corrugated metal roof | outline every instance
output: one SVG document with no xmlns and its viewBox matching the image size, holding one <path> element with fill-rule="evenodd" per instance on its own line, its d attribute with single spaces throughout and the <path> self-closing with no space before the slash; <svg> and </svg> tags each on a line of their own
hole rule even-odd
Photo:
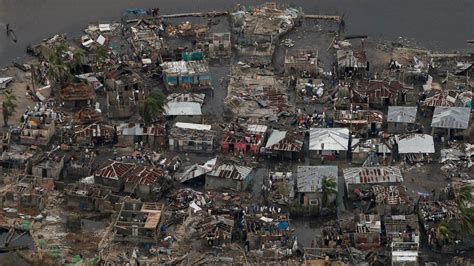
<svg viewBox="0 0 474 266">
<path fill-rule="evenodd" d="M 156 168 L 153 168 L 141 166 L 137 166 L 128 174 L 125 180 L 126 183 L 132 183 L 140 185 L 150 185 L 154 183 L 158 178 L 163 176 L 163 172 Z"/>
<path fill-rule="evenodd" d="M 416 106 L 410 107 L 412 106 L 389 106 L 388 111 L 387 118 L 387 122 L 404 123 L 415 123 L 416 118 L 417 108 Z"/>
<path fill-rule="evenodd" d="M 403 182 L 403 178 L 399 167 L 352 167 L 343 169 L 343 173 L 346 185 L 347 186 L 350 184 L 364 184 L 387 183 L 392 183 Z"/>
<path fill-rule="evenodd" d="M 223 178 L 239 180 L 245 180 L 250 174 L 253 168 L 241 166 L 232 165 L 224 164 L 218 167 L 207 175 Z"/>
<path fill-rule="evenodd" d="M 247 131 L 250 133 L 264 133 L 266 132 L 268 127 L 265 125 L 249 124 L 247 127 Z"/>
<path fill-rule="evenodd" d="M 187 123 L 177 122 L 175 125 L 176 127 L 184 129 L 204 130 L 211 130 L 211 125 L 198 124 L 192 123 Z"/>
<path fill-rule="evenodd" d="M 467 107 L 446 107 L 436 106 L 434 112 L 431 127 L 438 128 L 466 129 L 469 125 L 470 115 L 471 110 Z"/>
<path fill-rule="evenodd" d="M 324 177 L 334 179 L 337 184 L 338 170 L 338 166 L 298 166 L 297 171 L 297 184 L 298 192 L 318 192 L 321 188 L 321 182 Z M 337 185 L 335 189 L 337 190 Z"/>
<path fill-rule="evenodd" d="M 104 166 L 100 169 L 96 171 L 94 175 L 97 176 L 105 178 L 113 179 L 117 180 L 122 177 L 130 170 L 134 167 L 134 164 L 119 162 L 111 160 L 109 160 L 109 162 Z"/>
<path fill-rule="evenodd" d="M 398 145 L 398 151 L 400 154 L 421 153 L 435 153 L 434 141 L 432 136 L 427 134 L 411 134 L 409 135 L 397 135 L 396 138 Z"/>
<path fill-rule="evenodd" d="M 286 135 L 287 131 L 273 130 L 268 140 L 267 141 L 265 148 L 270 148 L 274 145 L 278 143 L 284 139 Z"/>
<path fill-rule="evenodd" d="M 199 103 L 193 102 L 169 102 L 165 108 L 166 115 L 171 116 L 192 115 L 202 115 L 201 106 Z"/>
<path fill-rule="evenodd" d="M 348 150 L 349 134 L 349 128 L 310 128 L 309 150 L 325 150 L 329 151 L 336 150 Z"/>
</svg>

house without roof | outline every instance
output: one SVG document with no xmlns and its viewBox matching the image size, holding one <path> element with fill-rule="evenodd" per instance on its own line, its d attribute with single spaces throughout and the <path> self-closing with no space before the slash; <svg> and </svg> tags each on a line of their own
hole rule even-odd
<svg viewBox="0 0 474 266">
<path fill-rule="evenodd" d="M 393 133 L 400 133 L 405 132 L 409 130 L 409 126 L 415 124 L 416 120 L 417 110 L 417 106 L 389 106 L 388 109 L 387 120 L 388 132 Z"/>
<path fill-rule="evenodd" d="M 161 192 L 158 183 L 158 179 L 163 178 L 165 174 L 160 170 L 156 168 L 141 166 L 137 166 L 129 172 L 124 179 L 124 191 L 128 193 L 132 193 L 136 195 L 141 198 L 149 198 L 153 194 Z"/>
<path fill-rule="evenodd" d="M 331 159 L 346 158 L 349 144 L 349 129 L 345 128 L 310 128 L 309 146 L 310 154 L 312 158 L 319 158 L 323 157 L 326 159 Z"/>
<path fill-rule="evenodd" d="M 242 154 L 246 154 L 250 153 L 255 155 L 259 153 L 262 146 L 265 140 L 268 127 L 264 125 L 259 125 L 253 124 L 245 126 L 242 126 L 234 124 L 229 127 L 226 131 L 225 135 L 221 143 L 221 149 L 223 153 L 233 153 L 236 155 Z"/>
<path fill-rule="evenodd" d="M 437 106 L 434 111 L 431 125 L 432 129 L 432 135 L 439 134 L 443 134 L 443 129 L 445 133 L 447 130 L 447 136 L 450 140 L 451 135 L 467 129 L 469 126 L 471 109 L 467 107 L 447 107 Z"/>
<path fill-rule="evenodd" d="M 239 191 L 243 191 L 247 186 L 250 182 L 252 178 L 252 168 L 243 166 L 234 165 L 226 164 L 222 164 L 214 169 L 214 170 L 206 174 L 205 187 L 207 189 L 230 189 Z"/>
</svg>

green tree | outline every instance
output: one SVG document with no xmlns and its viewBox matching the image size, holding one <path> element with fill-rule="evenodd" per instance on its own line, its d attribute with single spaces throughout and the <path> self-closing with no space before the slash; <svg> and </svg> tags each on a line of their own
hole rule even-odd
<svg viewBox="0 0 474 266">
<path fill-rule="evenodd" d="M 16 103 L 16 98 L 15 96 L 10 94 L 11 93 L 7 93 L 4 95 L 4 99 L 2 103 L 3 118 L 4 122 L 4 126 L 7 127 L 10 116 L 14 113 L 17 106 Z"/>
<path fill-rule="evenodd" d="M 337 184 L 334 178 L 324 177 L 321 181 L 321 187 L 320 191 L 322 194 L 322 206 L 325 207 L 328 203 L 330 195 L 338 194 L 337 193 L 337 189 L 336 191 Z"/>
<path fill-rule="evenodd" d="M 448 242 L 453 238 L 453 234 L 451 230 L 449 229 L 450 225 L 448 224 L 451 222 L 447 221 L 443 221 L 436 226 L 436 235 L 437 239 L 441 241 Z"/>
<path fill-rule="evenodd" d="M 102 71 L 104 66 L 104 59 L 108 57 L 108 48 L 105 46 L 98 46 L 95 52 L 95 56 L 94 56 L 96 68 L 98 71 Z"/>
<path fill-rule="evenodd" d="M 143 119 L 146 124 L 149 124 L 155 121 L 157 117 L 158 117 L 163 113 L 165 104 L 165 98 L 163 94 L 158 92 L 153 92 L 148 95 L 148 96 L 145 101 L 142 109 L 140 113 Z"/>
<path fill-rule="evenodd" d="M 75 73 L 77 73 L 79 68 L 80 66 L 81 68 L 85 55 L 85 51 L 81 49 L 78 49 L 73 52 L 73 59 L 71 63 L 71 69 L 73 69 Z"/>
<path fill-rule="evenodd" d="M 474 222 L 473 218 L 474 212 L 474 208 L 463 208 L 461 209 L 460 222 L 461 227 L 462 233 L 461 231 L 461 236 L 467 236 L 473 233 L 474 233 Z"/>
<path fill-rule="evenodd" d="M 53 50 L 49 55 L 47 59 L 48 65 L 48 69 L 47 74 L 50 81 L 58 82 L 62 82 L 71 78 L 71 65 L 67 63 L 64 59 L 64 55 L 68 50 L 67 44 L 60 44 L 55 46 Z"/>
<path fill-rule="evenodd" d="M 474 187 L 470 186 L 463 186 L 455 191 L 455 200 L 458 205 L 459 209 L 463 209 L 474 203 L 474 198 L 473 194 L 474 190 Z"/>
</svg>

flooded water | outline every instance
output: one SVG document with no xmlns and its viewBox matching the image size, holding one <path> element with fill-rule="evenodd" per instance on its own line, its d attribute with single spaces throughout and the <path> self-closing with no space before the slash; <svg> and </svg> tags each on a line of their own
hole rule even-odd
<svg viewBox="0 0 474 266">
<path fill-rule="evenodd" d="M 294 6 L 301 6 L 307 14 L 336 14 L 345 16 L 348 34 L 366 34 L 371 38 L 396 40 L 401 36 L 411 40 L 415 39 L 420 43 L 430 49 L 451 51 L 455 50 L 474 51 L 473 46 L 469 47 L 465 40 L 474 39 L 474 17 L 471 12 L 474 8 L 474 0 L 458 0 L 454 1 L 440 0 L 401 0 L 397 1 L 387 0 L 289 0 L 284 2 Z M 224 1 L 210 0 L 191 1 L 187 0 L 145 0 L 127 1 L 105 0 L 24 0 L 20 1 L 12 0 L 0 0 L 0 66 L 10 64 L 12 60 L 19 59 L 25 56 L 25 49 L 27 45 L 37 43 L 43 39 L 58 33 L 66 33 L 72 36 L 80 35 L 85 26 L 91 22 L 105 22 L 119 19 L 124 10 L 131 8 L 144 8 L 159 7 L 162 14 L 219 10 L 227 9 L 238 3 L 246 5 L 256 5 L 266 0 L 228 0 Z M 12 42 L 3 31 L 8 22 L 18 37 L 18 43 Z"/>
</svg>

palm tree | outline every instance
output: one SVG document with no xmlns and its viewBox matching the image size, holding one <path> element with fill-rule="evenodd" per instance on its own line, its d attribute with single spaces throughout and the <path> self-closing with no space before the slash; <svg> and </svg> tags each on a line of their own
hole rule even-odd
<svg viewBox="0 0 474 266">
<path fill-rule="evenodd" d="M 108 51 L 107 47 L 103 46 L 98 46 L 95 52 L 95 64 L 98 70 L 102 70 L 104 64 L 103 60 L 108 57 Z"/>
<path fill-rule="evenodd" d="M 85 54 L 85 51 L 81 49 L 78 49 L 73 52 L 73 59 L 71 63 L 72 64 L 71 69 L 73 69 L 75 73 L 76 75 L 78 71 L 77 71 L 80 66 L 82 65 Z"/>
<path fill-rule="evenodd" d="M 461 210 L 462 209 L 468 207 L 469 205 L 474 203 L 474 197 L 473 195 L 474 191 L 474 187 L 470 186 L 464 186 L 455 191 L 455 200 Z"/>
<path fill-rule="evenodd" d="M 64 61 L 63 56 L 69 48 L 65 44 L 56 45 L 53 51 L 49 56 L 47 60 L 48 64 L 48 70 L 47 74 L 49 79 L 52 81 L 61 82 L 65 79 L 69 79 L 71 76 L 71 66 Z"/>
<path fill-rule="evenodd" d="M 461 228 L 463 233 L 460 235 L 466 236 L 471 234 L 474 233 L 474 222 L 473 218 L 474 212 L 474 208 L 463 208 L 461 209 L 460 222 Z"/>
<path fill-rule="evenodd" d="M 163 94 L 159 92 L 153 92 L 149 94 L 145 101 L 142 109 L 140 113 L 143 119 L 146 124 L 149 124 L 155 121 L 155 119 L 163 113 L 164 109 L 165 102 L 165 98 Z"/>
<path fill-rule="evenodd" d="M 449 221 L 444 221 L 440 223 L 439 223 L 436 228 L 436 236 L 438 240 L 445 241 L 449 241 L 452 239 L 453 235 L 453 234 L 449 228 Z"/>
<path fill-rule="evenodd" d="M 330 195 L 336 194 L 337 192 L 336 188 L 337 186 L 336 180 L 334 178 L 324 177 L 323 178 L 321 181 L 321 187 L 320 191 L 322 194 L 322 205 L 323 207 L 327 205 L 329 200 Z"/>
<path fill-rule="evenodd" d="M 17 107 L 16 102 L 16 98 L 15 96 L 10 94 L 11 93 L 6 93 L 2 104 L 3 118 L 4 122 L 4 126 L 7 127 L 9 118 L 15 111 L 16 107 Z"/>
</svg>

